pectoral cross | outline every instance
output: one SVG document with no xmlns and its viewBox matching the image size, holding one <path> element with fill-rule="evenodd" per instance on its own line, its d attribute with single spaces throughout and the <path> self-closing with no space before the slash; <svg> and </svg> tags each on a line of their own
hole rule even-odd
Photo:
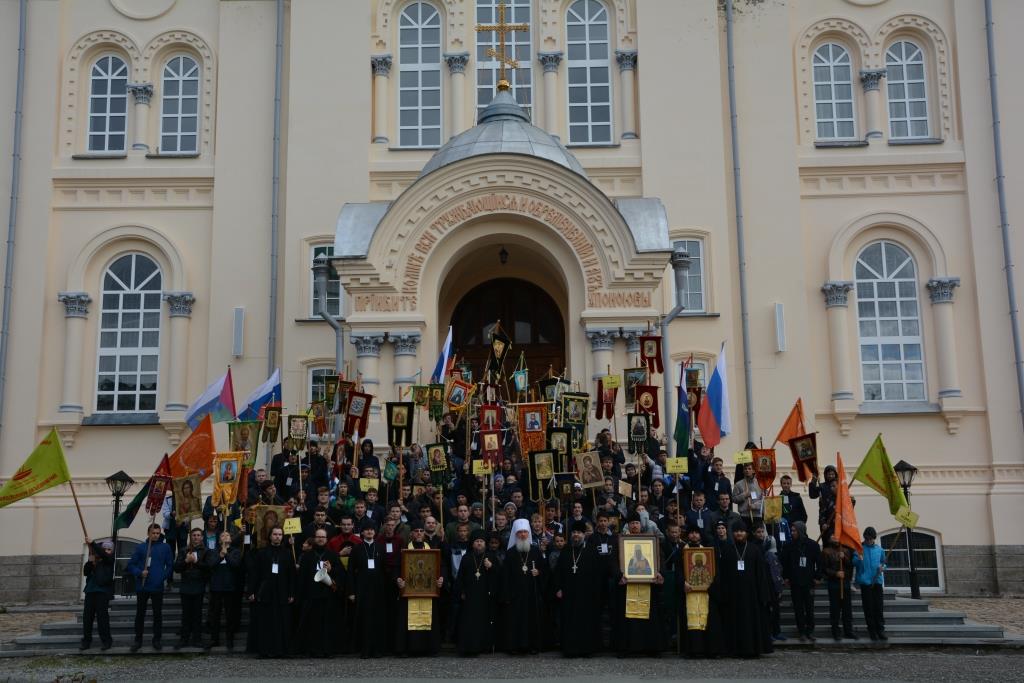
<svg viewBox="0 0 1024 683">
<path fill-rule="evenodd" d="M 511 86 L 506 77 L 506 67 L 513 69 L 518 68 L 518 61 L 506 55 L 506 34 L 518 31 L 529 31 L 531 27 L 527 24 L 510 24 L 506 22 L 506 6 L 505 2 L 499 2 L 497 6 L 498 18 L 497 23 L 488 25 L 479 24 L 474 28 L 478 33 L 487 32 L 494 32 L 498 34 L 499 50 L 489 48 L 485 54 L 498 60 L 499 64 L 499 79 L 497 85 L 499 91 L 510 90 Z"/>
</svg>

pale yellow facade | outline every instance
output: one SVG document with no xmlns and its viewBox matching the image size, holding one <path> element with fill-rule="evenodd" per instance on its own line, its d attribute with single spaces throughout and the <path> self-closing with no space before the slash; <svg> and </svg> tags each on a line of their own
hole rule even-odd
<svg viewBox="0 0 1024 683">
<path fill-rule="evenodd" d="M 892 456 L 920 467 L 911 500 L 935 546 L 937 589 L 956 593 L 1021 592 L 1024 585 L 1024 434 L 1017 391 L 996 189 L 984 11 L 982 0 L 737 0 L 735 23 L 735 69 L 745 242 L 752 424 L 747 423 L 724 17 L 714 0 L 599 0 L 607 14 L 612 132 L 606 144 L 572 144 L 569 62 L 566 20 L 570 0 L 531 0 L 532 123 L 567 145 L 586 173 L 528 154 L 476 154 L 419 176 L 438 149 L 402 147 L 400 18 L 409 0 L 292 0 L 284 5 L 275 330 L 270 329 L 276 8 L 275 0 L 28 0 L 22 138 L 9 343 L 0 441 L 0 478 L 8 479 L 51 426 L 59 429 L 90 533 L 109 534 L 110 497 L 103 479 L 120 468 L 142 481 L 187 432 L 183 411 L 230 363 L 238 402 L 279 366 L 288 410 L 308 403 L 312 370 L 334 367 L 334 333 L 313 311 L 310 267 L 316 246 L 352 247 L 342 207 L 369 206 L 362 254 L 335 261 L 344 286 L 345 360 L 380 402 L 394 399 L 420 369 L 429 377 L 455 307 L 469 289 L 499 276 L 529 280 L 549 293 L 564 320 L 567 375 L 592 392 L 594 376 L 634 365 L 633 337 L 673 308 L 672 242 L 695 239 L 700 245 L 702 311 L 671 322 L 668 347 L 674 364 L 690 356 L 710 367 L 726 340 L 733 430 L 718 450 L 727 457 L 751 436 L 770 443 L 796 398 L 801 397 L 828 464 L 840 451 L 850 474 L 879 432 Z M 877 401 L 865 397 L 856 264 L 866 247 L 883 240 L 911 256 L 923 370 L 921 400 Z M 161 287 L 155 409 L 104 411 L 97 395 L 105 271 L 124 254 L 143 254 L 160 268 Z M 45 558 L 77 563 L 81 531 L 64 485 L 3 509 L 0 554 L 25 565 L 25 576 L 3 590 L 8 599 L 39 599 L 75 588 L 41 570 Z M 440 143 L 472 127 L 477 115 L 476 0 L 430 0 L 440 17 Z M 1024 4 L 993 0 L 1009 222 L 1022 221 L 1024 90 L 1015 69 L 1024 57 L 1015 29 L 1024 24 Z M 887 78 L 874 90 L 891 46 L 903 39 L 921 48 L 928 134 L 907 141 L 892 135 Z M 90 151 L 90 74 L 106 55 L 124 61 L 130 83 L 153 86 L 127 95 L 123 152 Z M 843 46 L 849 56 L 853 134 L 838 142 L 820 136 L 813 60 L 826 42 Z M 180 155 L 163 152 L 165 67 L 182 55 L 196 64 L 196 149 Z M 0 185 L 10 185 L 19 3 L 0 3 L 0 41 L 9 50 L 0 74 Z M 882 498 L 856 484 L 858 521 L 886 533 L 896 528 Z M 1011 260 L 1024 259 L 1024 240 L 1013 234 Z M 657 210 L 630 214 L 641 198 Z M 142 517 L 123 536 L 142 537 Z M 384 435 L 376 413 L 370 435 Z M 234 333 L 239 307 L 243 337 Z"/>
</svg>

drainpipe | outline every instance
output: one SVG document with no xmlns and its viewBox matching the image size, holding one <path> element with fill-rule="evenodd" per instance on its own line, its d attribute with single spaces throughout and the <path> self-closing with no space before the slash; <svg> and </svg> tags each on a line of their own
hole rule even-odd
<svg viewBox="0 0 1024 683">
<path fill-rule="evenodd" d="M 13 273 L 20 177 L 21 153 L 21 132 L 23 116 L 23 101 L 24 97 L 27 11 L 27 0 L 19 0 L 19 30 L 17 71 L 11 175 L 11 191 L 7 237 L 2 310 L 2 321 L 0 321 L 0 434 L 2 434 L 5 402 L 6 378 L 6 364 L 9 345 L 10 325 L 10 314 L 13 292 Z"/>
<path fill-rule="evenodd" d="M 744 229 L 741 186 L 741 179 L 735 86 L 734 35 L 733 0 L 726 0 L 727 67 L 728 75 L 728 88 L 731 130 L 731 140 L 734 186 L 734 200 L 739 280 L 743 359 L 746 411 L 747 441 L 753 441 L 755 433 L 752 382 L 752 368 L 750 356 L 749 319 L 746 276 Z"/>
<path fill-rule="evenodd" d="M 317 305 L 320 315 L 333 329 L 335 333 L 335 372 L 340 375 L 344 364 L 344 330 L 342 326 L 345 318 L 333 316 L 329 311 L 327 304 L 327 293 L 329 277 L 336 272 L 325 256 L 318 256 L 314 261 L 312 268 L 317 295 Z M 336 420 L 342 419 L 335 414 L 335 423 L 332 427 L 335 435 L 340 435 L 340 430 Z"/>
<path fill-rule="evenodd" d="M 1001 137 L 1001 128 L 998 99 L 998 87 L 996 70 L 992 8 L 991 0 L 985 0 L 987 54 L 989 71 L 994 153 L 998 202 L 1003 253 L 1003 267 L 1005 273 L 1018 393 L 1018 408 L 1024 429 L 1024 362 L 1013 271 L 1014 267 L 1005 190 Z"/>
<path fill-rule="evenodd" d="M 279 201 L 280 179 L 281 112 L 283 60 L 284 22 L 284 0 L 277 0 L 276 8 L 277 12 L 274 104 L 273 127 L 272 198 L 271 215 L 270 273 L 270 297 L 267 370 L 269 376 L 276 367 L 278 284 Z"/>
<path fill-rule="evenodd" d="M 688 254 L 682 246 L 678 245 L 674 248 L 671 258 L 671 263 L 674 274 L 674 279 L 676 298 L 676 304 L 660 322 L 662 341 L 662 361 L 664 373 L 664 419 L 667 457 L 673 457 L 674 449 L 674 415 L 671 410 L 671 384 L 670 377 L 675 373 L 671 371 L 668 333 L 670 323 L 680 315 L 684 309 L 686 282 L 688 271 L 691 263 Z"/>
</svg>

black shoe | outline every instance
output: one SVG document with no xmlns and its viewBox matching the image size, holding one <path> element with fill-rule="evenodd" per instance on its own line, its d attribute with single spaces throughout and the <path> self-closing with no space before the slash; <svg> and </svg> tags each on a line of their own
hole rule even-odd
<svg viewBox="0 0 1024 683">
<path fill-rule="evenodd" d="M 205 646 L 201 638 L 197 638 L 192 641 L 191 646 L 195 648 L 206 649 L 207 646 Z"/>
<path fill-rule="evenodd" d="M 816 643 L 816 638 L 813 633 L 814 632 L 809 632 L 805 634 L 807 638 L 811 643 Z"/>
<path fill-rule="evenodd" d="M 841 641 L 840 631 L 836 630 L 832 630 L 832 637 L 834 641 L 839 642 Z"/>
<path fill-rule="evenodd" d="M 153 649 L 157 651 L 161 651 L 162 649 L 162 645 L 161 641 L 157 640 L 153 640 L 152 645 Z"/>
<path fill-rule="evenodd" d="M 851 632 L 845 632 L 843 636 L 847 639 L 856 641 L 860 639 L 859 638 L 854 632 L 850 631 Z"/>
<path fill-rule="evenodd" d="M 101 651 L 106 651 L 112 648 L 112 642 L 104 642 L 101 647 Z"/>
<path fill-rule="evenodd" d="M 877 634 L 873 631 L 869 631 L 868 634 L 870 640 L 873 641 L 877 641 L 878 639 Z"/>
<path fill-rule="evenodd" d="M 135 641 L 130 648 L 130 652 L 132 653 L 136 653 L 141 647 L 141 642 L 139 641 Z"/>
<path fill-rule="evenodd" d="M 233 639 L 230 638 L 226 640 L 226 647 L 227 651 L 232 652 L 234 651 L 234 643 Z"/>
<path fill-rule="evenodd" d="M 878 639 L 881 641 L 888 641 L 888 638 L 884 631 L 879 631 L 877 634 Z"/>
<path fill-rule="evenodd" d="M 90 649 L 91 645 L 91 643 L 87 641 L 82 641 L 80 644 L 79 649 L 80 651 L 84 651 Z"/>
</svg>

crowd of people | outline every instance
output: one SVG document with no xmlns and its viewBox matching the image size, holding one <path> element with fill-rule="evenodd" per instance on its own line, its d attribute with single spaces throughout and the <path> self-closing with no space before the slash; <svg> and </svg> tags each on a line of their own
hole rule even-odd
<svg viewBox="0 0 1024 683">
<path fill-rule="evenodd" d="M 506 435 L 503 461 L 494 476 L 473 476 L 471 463 L 479 457 L 475 419 L 467 426 L 445 416 L 440 435 L 451 445 L 449 466 L 441 480 L 419 445 L 378 453 L 368 439 L 356 451 L 342 443 L 323 453 L 314 439 L 301 451 L 285 449 L 248 477 L 246 503 L 215 510 L 207 498 L 201 522 L 178 523 L 169 497 L 161 524 L 152 524 L 124 570 L 135 580 L 136 611 L 133 652 L 142 646 L 149 611 L 153 649 L 162 649 L 163 597 L 173 585 L 180 594 L 182 617 L 174 648 L 227 646 L 263 657 L 359 655 L 432 655 L 447 641 L 463 656 L 501 651 L 516 654 L 558 649 L 567 657 L 610 651 L 623 656 L 677 653 L 692 657 L 758 657 L 782 639 L 780 600 L 789 591 L 800 642 L 815 641 L 814 593 L 824 583 L 829 597 L 831 637 L 856 639 L 851 612 L 852 588 L 858 586 L 870 639 L 886 640 L 882 610 L 883 556 L 871 527 L 865 529 L 863 554 L 838 545 L 833 530 L 836 472 L 832 467 L 809 483 L 809 496 L 818 500 L 818 521 L 809 531 L 807 510 L 789 475 L 779 479 L 782 519 L 765 524 L 762 513 L 765 495 L 748 464 L 727 475 L 722 459 L 697 441 L 689 454 L 686 474 L 668 474 L 665 451 L 653 432 L 644 452 L 629 458 L 606 429 L 593 444 L 604 477 L 601 487 L 584 489 L 578 480 L 569 498 L 535 497 L 512 431 Z M 104 650 L 112 646 L 107 609 L 113 590 L 113 546 L 89 542 L 82 650 L 91 647 L 94 618 Z M 618 546 L 631 536 L 654 537 L 660 550 L 655 575 L 639 606 L 624 575 Z M 412 600 L 404 596 L 402 553 L 429 548 L 440 551 L 435 597 Z M 683 555 L 686 547 L 703 547 L 714 553 L 715 574 L 703 602 L 687 599 L 696 589 L 684 577 Z M 259 506 L 284 506 L 285 518 L 299 518 L 300 533 L 283 521 L 260 525 Z M 235 642 L 244 608 L 249 614 L 245 643 Z"/>
</svg>

